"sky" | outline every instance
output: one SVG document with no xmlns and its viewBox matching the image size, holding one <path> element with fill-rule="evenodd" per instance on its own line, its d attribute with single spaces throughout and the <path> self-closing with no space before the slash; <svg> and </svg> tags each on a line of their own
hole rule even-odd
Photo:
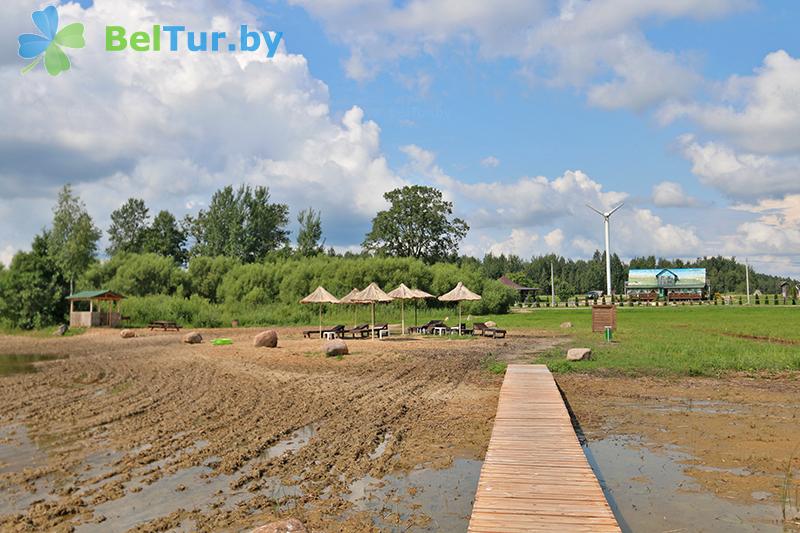
<svg viewBox="0 0 800 533">
<path fill-rule="evenodd" d="M 800 4 L 773 0 L 548 0 L 473 2 L 462 0 L 85 0 L 58 4 L 60 24 L 84 23 L 87 47 L 68 51 L 73 68 L 53 78 L 40 67 L 22 76 L 26 61 L 17 55 L 17 35 L 35 31 L 30 12 L 50 4 L 31 0 L 3 0 L 0 55 L 0 261 L 6 263 L 49 223 L 58 189 L 69 181 L 103 231 L 109 226 L 110 214 L 130 197 L 144 198 L 152 213 L 167 208 L 179 217 L 204 208 L 214 191 L 228 184 L 268 185 L 274 201 L 289 204 L 294 231 L 296 213 L 309 206 L 321 211 L 326 244 L 341 250 L 357 250 L 377 211 L 386 207 L 382 193 L 407 184 L 439 187 L 471 229 L 460 250 L 469 255 L 512 253 L 524 257 L 553 252 L 578 259 L 603 247 L 603 221 L 584 204 L 603 209 L 626 203 L 612 218 L 612 250 L 624 258 L 645 255 L 690 258 L 712 255 L 747 257 L 759 272 L 800 276 L 800 47 L 795 30 Z M 176 23 L 197 31 L 225 30 L 233 36 L 241 25 L 284 34 L 277 53 L 269 59 L 263 51 L 230 53 L 105 51 L 105 26 L 120 25 L 131 31 Z"/>
</svg>

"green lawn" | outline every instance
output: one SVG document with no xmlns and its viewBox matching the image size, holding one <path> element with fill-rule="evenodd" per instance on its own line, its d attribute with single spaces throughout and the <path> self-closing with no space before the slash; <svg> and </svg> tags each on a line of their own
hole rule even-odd
<svg viewBox="0 0 800 533">
<path fill-rule="evenodd" d="M 494 320 L 502 328 L 533 328 L 571 336 L 575 339 L 545 355 L 543 359 L 554 372 L 618 372 L 632 374 L 718 375 L 732 371 L 759 372 L 777 372 L 800 369 L 800 309 L 793 307 L 686 306 L 671 308 L 620 308 L 617 315 L 618 327 L 612 343 L 605 343 L 602 333 L 591 333 L 591 311 L 587 309 L 541 309 L 531 313 L 484 317 L 480 320 Z M 594 357 L 592 361 L 569 363 L 563 359 L 567 347 L 592 347 Z M 564 330 L 559 327 L 565 321 L 573 322 L 574 328 Z M 757 339 L 742 337 L 748 335 L 763 338 Z"/>
</svg>

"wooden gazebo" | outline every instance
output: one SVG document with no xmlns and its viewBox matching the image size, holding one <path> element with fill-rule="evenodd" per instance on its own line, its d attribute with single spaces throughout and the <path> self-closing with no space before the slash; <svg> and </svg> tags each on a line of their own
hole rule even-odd
<svg viewBox="0 0 800 533">
<path fill-rule="evenodd" d="M 117 327 L 121 321 L 121 315 L 119 311 L 119 302 L 125 297 L 110 290 L 96 290 L 94 291 L 82 291 L 67 297 L 70 303 L 70 327 Z"/>
</svg>

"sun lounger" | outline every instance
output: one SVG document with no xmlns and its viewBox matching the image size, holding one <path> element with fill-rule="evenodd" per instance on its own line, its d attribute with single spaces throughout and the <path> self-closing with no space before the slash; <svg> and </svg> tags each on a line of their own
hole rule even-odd
<svg viewBox="0 0 800 533">
<path fill-rule="evenodd" d="M 360 324 L 350 329 L 346 329 L 342 331 L 342 338 L 344 338 L 349 334 L 353 339 L 358 338 L 363 338 L 369 335 L 369 324 Z"/>
<path fill-rule="evenodd" d="M 499 337 L 504 338 L 508 332 L 506 330 L 494 327 L 489 327 L 484 323 L 473 323 L 473 335 L 489 336 L 489 335 L 493 338 L 497 338 Z"/>
<path fill-rule="evenodd" d="M 432 328 L 443 325 L 443 321 L 439 320 L 432 320 L 425 324 L 421 326 L 408 327 L 408 333 L 413 333 L 428 334 L 432 333 Z"/>
<path fill-rule="evenodd" d="M 321 334 L 329 333 L 336 333 L 336 336 L 340 336 L 345 329 L 345 325 L 338 325 L 336 326 L 322 329 Z M 307 330 L 303 332 L 303 336 L 307 338 L 312 338 L 312 336 L 316 334 L 320 334 L 320 329 L 314 329 L 312 330 Z"/>
</svg>

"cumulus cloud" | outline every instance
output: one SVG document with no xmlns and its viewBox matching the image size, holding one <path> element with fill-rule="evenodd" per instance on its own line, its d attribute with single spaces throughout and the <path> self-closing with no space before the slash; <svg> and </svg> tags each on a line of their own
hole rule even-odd
<svg viewBox="0 0 800 533">
<path fill-rule="evenodd" d="M 75 3 L 58 6 L 63 25 L 79 19 L 86 26 L 87 48 L 72 53 L 73 70 L 54 79 L 39 69 L 21 77 L 18 65 L 0 69 L 0 84 L 7 89 L 0 105 L 0 122 L 7 126 L 0 136 L 0 178 L 5 185 L 0 207 L 0 245 L 26 246 L 31 235 L 48 222 L 56 189 L 71 180 L 101 227 L 107 226 L 109 213 L 131 196 L 143 197 L 154 210 L 167 208 L 181 215 L 190 206 L 203 205 L 215 190 L 233 182 L 269 186 L 274 200 L 294 207 L 314 205 L 323 210 L 329 242 L 336 245 L 340 228 L 363 227 L 383 204 L 381 193 L 406 182 L 390 170 L 380 148 L 380 128 L 355 106 L 336 117 L 330 110 L 327 85 L 311 76 L 305 57 L 281 50 L 270 60 L 262 53 L 105 53 L 100 37 L 106 24 L 121 24 L 128 28 L 146 28 L 161 20 L 179 20 L 188 27 L 206 30 L 226 30 L 233 36 L 241 22 L 257 25 L 258 12 L 244 2 L 157 2 L 153 0 L 96 0 L 91 8 L 83 10 Z M 9 0 L 13 4 L 30 4 L 23 0 Z M 31 162 L 30 153 L 41 154 Z"/>
<path fill-rule="evenodd" d="M 347 75 L 361 81 L 373 77 L 386 65 L 421 54 L 436 55 L 444 45 L 473 46 L 486 58 L 510 57 L 519 61 L 521 70 L 533 80 L 559 85 L 572 85 L 587 89 L 590 102 L 601 107 L 642 109 L 666 99 L 681 98 L 690 94 L 701 79 L 694 73 L 692 62 L 679 54 L 652 48 L 640 27 L 647 21 L 681 18 L 701 19 L 720 16 L 753 6 L 752 0 L 712 0 L 698 4 L 690 0 L 653 0 L 646 2 L 626 0 L 536 0 L 529 2 L 506 0 L 491 2 L 464 2 L 453 0 L 415 0 L 399 3 L 388 0 L 343 0 L 339 1 L 291 0 L 322 21 L 331 36 L 350 47 L 350 57 L 346 62 Z"/>
<path fill-rule="evenodd" d="M 681 117 L 687 118 L 709 132 L 722 136 L 738 149 L 765 154 L 796 153 L 800 148 L 800 61 L 782 50 L 766 55 L 762 66 L 756 70 L 753 76 L 733 76 L 726 81 L 719 95 L 719 101 L 706 104 L 700 103 L 674 103 L 666 106 L 660 113 L 663 122 L 670 122 Z"/>
<path fill-rule="evenodd" d="M 652 200 L 655 205 L 659 207 L 689 207 L 697 205 L 696 199 L 686 194 L 681 184 L 670 181 L 664 181 L 654 185 L 652 193 Z"/>
<path fill-rule="evenodd" d="M 729 197 L 736 199 L 753 199 L 800 192 L 800 181 L 797 177 L 800 172 L 800 157 L 796 156 L 781 157 L 738 152 L 726 144 L 717 142 L 700 142 L 692 135 L 684 135 L 678 141 L 684 156 L 692 163 L 692 171 L 704 184 L 714 187 Z"/>
<path fill-rule="evenodd" d="M 10 265 L 14 255 L 16 252 L 13 246 L 7 245 L 0 250 L 0 263 L 4 264 L 4 265 L 8 266 Z"/>
<path fill-rule="evenodd" d="M 480 162 L 482 166 L 489 168 L 497 168 L 500 164 L 500 160 L 496 157 L 491 155 L 484 158 Z"/>
</svg>

